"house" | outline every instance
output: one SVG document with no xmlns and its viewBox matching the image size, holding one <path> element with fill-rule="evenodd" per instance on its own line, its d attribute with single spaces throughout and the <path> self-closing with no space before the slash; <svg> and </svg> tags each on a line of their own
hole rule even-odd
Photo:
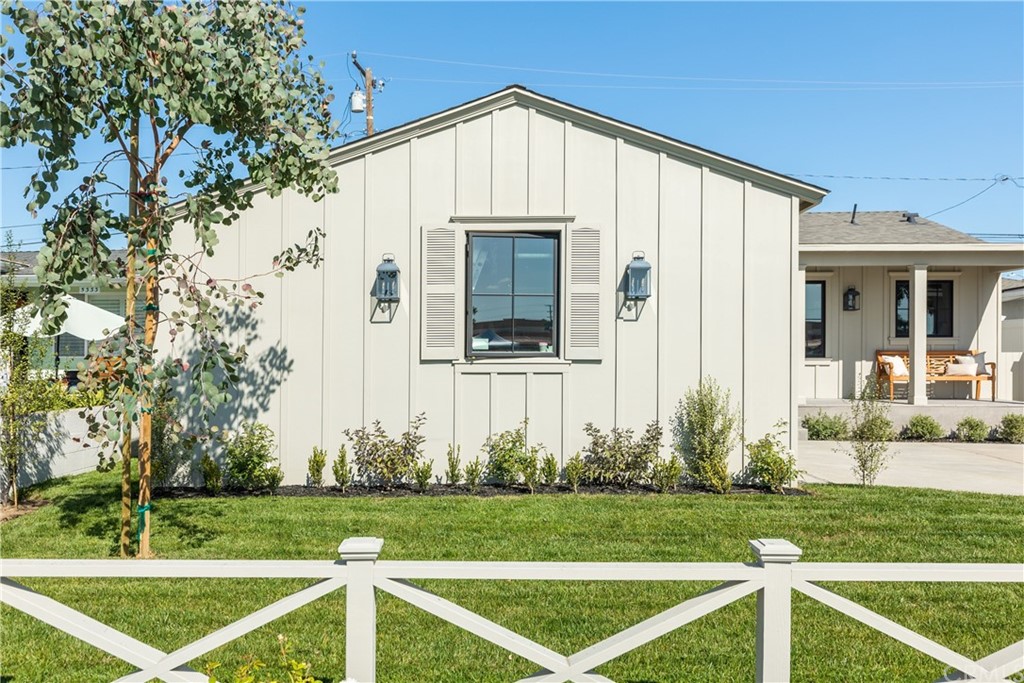
<svg viewBox="0 0 1024 683">
<path fill-rule="evenodd" d="M 70 334 L 62 334 L 55 337 L 53 346 L 40 358 L 34 359 L 46 370 L 58 370 L 62 373 L 74 373 L 87 354 L 87 342 Z M 122 281 L 114 281 L 110 287 L 92 282 L 81 282 L 69 293 L 74 297 L 102 309 L 123 317 L 125 313 L 125 295 Z M 3 253 L 0 263 L 0 275 L 11 278 L 15 286 L 31 289 L 37 287 L 37 279 L 34 273 L 38 251 L 14 251 Z M 136 307 L 137 320 L 142 321 L 144 314 L 144 301 L 140 301 Z M 126 250 L 111 250 L 111 259 L 125 259 Z M 57 350 L 57 358 L 53 355 Z"/>
<path fill-rule="evenodd" d="M 1018 269 L 1024 264 L 1024 251 L 1019 244 L 988 243 L 909 212 L 880 211 L 855 213 L 811 212 L 801 215 L 799 267 L 808 322 L 798 401 L 802 403 L 852 397 L 860 381 L 874 371 L 877 350 L 959 350 L 984 351 L 988 361 L 998 361 L 1003 349 L 1000 288 L 1001 272 Z M 910 403 L 923 407 L 931 398 L 970 398 L 974 388 L 971 382 L 925 382 L 923 352 L 910 365 L 911 381 L 901 387 Z M 996 372 L 998 398 L 1012 398 L 1010 376 Z M 860 300 L 856 306 L 843 305 L 847 291 Z M 991 398 L 992 383 L 982 382 L 982 398 Z"/>
<path fill-rule="evenodd" d="M 237 340 L 246 341 L 250 360 L 238 415 L 267 422 L 278 435 L 287 482 L 301 481 L 313 445 L 334 451 L 346 441 L 341 431 L 379 420 L 390 433 L 401 433 L 414 415 L 427 413 L 425 450 L 441 470 L 449 442 L 461 446 L 464 459 L 475 457 L 487 436 L 529 420 L 529 440 L 541 443 L 563 461 L 585 445 L 584 424 L 641 429 L 653 419 L 668 427 L 678 400 L 703 377 L 712 377 L 731 391 L 750 438 L 759 438 L 781 419 L 794 424 L 803 358 L 803 297 L 797 278 L 799 213 L 818 204 L 827 192 L 816 186 L 511 85 L 493 94 L 337 148 L 330 159 L 338 171 L 340 191 L 317 204 L 289 192 L 277 198 L 257 193 L 255 206 L 222 231 L 215 256 L 204 261 L 208 272 L 226 279 L 262 271 L 283 246 L 302 241 L 311 226 L 325 227 L 324 265 L 256 283 L 266 297 L 251 319 L 238 322 Z M 636 256 L 651 265 L 649 299 L 625 298 L 625 272 Z M 399 268 L 399 301 L 387 304 L 374 296 L 375 270 L 385 262 Z M 194 244 L 190 227 L 175 232 L 177 249 Z"/>
</svg>

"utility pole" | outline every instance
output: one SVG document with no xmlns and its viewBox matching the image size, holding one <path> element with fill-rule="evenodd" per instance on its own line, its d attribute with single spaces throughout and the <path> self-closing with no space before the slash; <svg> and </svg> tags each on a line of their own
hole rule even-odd
<svg viewBox="0 0 1024 683">
<path fill-rule="evenodd" d="M 358 62 L 356 50 L 351 53 L 352 63 L 364 78 L 366 98 L 366 135 L 371 137 L 374 133 L 373 92 L 374 88 L 383 88 L 384 83 L 376 80 L 373 77 L 371 68 L 365 68 Z"/>
</svg>

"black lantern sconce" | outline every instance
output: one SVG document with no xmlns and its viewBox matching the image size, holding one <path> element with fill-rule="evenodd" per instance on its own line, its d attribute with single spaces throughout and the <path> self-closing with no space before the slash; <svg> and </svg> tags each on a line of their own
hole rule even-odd
<svg viewBox="0 0 1024 683">
<path fill-rule="evenodd" d="M 386 252 L 382 257 L 382 263 L 377 266 L 374 293 L 378 306 L 382 309 L 393 304 L 398 304 L 400 300 L 400 268 L 396 265 L 394 255 Z"/>
<path fill-rule="evenodd" d="M 630 301 L 644 301 L 651 297 L 651 265 L 645 258 L 644 252 L 638 251 L 633 253 L 632 259 L 627 268 L 626 289 L 625 298 Z"/>
<path fill-rule="evenodd" d="M 860 292 L 854 287 L 850 285 L 843 296 L 843 311 L 859 311 L 861 307 L 860 304 Z"/>
</svg>

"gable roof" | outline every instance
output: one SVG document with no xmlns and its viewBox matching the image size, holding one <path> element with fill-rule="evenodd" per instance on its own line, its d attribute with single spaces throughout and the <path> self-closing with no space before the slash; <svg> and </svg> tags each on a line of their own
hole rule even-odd
<svg viewBox="0 0 1024 683">
<path fill-rule="evenodd" d="M 800 244 L 957 244 L 982 243 L 979 239 L 939 223 L 918 217 L 911 223 L 907 220 L 905 211 L 857 211 L 855 222 L 851 224 L 851 212 L 807 212 L 800 215 Z"/>
<path fill-rule="evenodd" d="M 817 205 L 830 190 L 658 133 L 540 94 L 520 85 L 513 84 L 493 93 L 345 144 L 332 150 L 329 159 L 334 164 L 383 149 L 504 107 L 521 105 L 593 130 L 622 138 L 627 141 L 721 171 L 797 197 L 801 200 L 801 210 Z"/>
</svg>

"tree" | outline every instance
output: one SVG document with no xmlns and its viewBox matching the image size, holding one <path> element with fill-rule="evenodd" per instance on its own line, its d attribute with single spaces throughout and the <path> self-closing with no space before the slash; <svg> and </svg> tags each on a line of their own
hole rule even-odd
<svg viewBox="0 0 1024 683">
<path fill-rule="evenodd" d="M 8 29 L 24 36 L 24 56 L 2 37 L 3 97 L 0 101 L 0 145 L 34 145 L 41 164 L 26 187 L 27 209 L 34 213 L 51 205 L 38 258 L 39 304 L 52 332 L 66 314 L 60 297 L 77 281 L 91 278 L 103 284 L 131 281 L 145 299 L 145 323 L 139 331 L 131 306 L 119 334 L 91 351 L 90 380 L 105 385 L 112 402 L 94 421 L 90 429 L 104 448 L 102 465 L 110 466 L 132 424 L 139 427 L 140 556 L 149 556 L 151 413 L 156 382 L 178 379 L 189 383 L 188 400 L 209 415 L 227 400 L 246 350 L 227 343 L 221 329 L 231 309 L 257 306 L 262 295 L 246 281 L 221 282 L 203 269 L 202 256 L 214 253 L 219 227 L 229 225 L 251 204 L 255 184 L 275 195 L 290 187 L 316 201 L 336 188 L 336 176 L 326 161 L 336 128 L 328 108 L 333 97 L 312 57 L 302 58 L 304 39 L 301 12 L 281 0 L 183 1 L 171 6 L 155 2 L 94 3 L 47 0 L 40 11 L 26 8 L 20 0 L 0 0 Z M 313 226 L 305 243 L 288 249 L 268 267 L 278 275 L 303 263 L 319 264 L 321 227 Z M 81 142 L 96 134 L 112 149 L 53 203 L 62 183 L 84 164 L 77 161 Z M 169 363 L 157 363 L 156 332 L 163 322 L 171 338 L 189 330 L 196 355 L 192 364 L 171 350 Z M 184 149 L 194 158 L 189 169 L 178 172 L 186 193 L 171 197 L 164 169 Z M 190 224 L 196 237 L 195 253 L 172 252 L 171 229 L 176 220 Z M 138 191 L 110 173 L 114 161 L 124 161 L 138 182 Z M 117 234 L 124 235 L 128 258 L 114 260 L 108 243 Z M 160 295 L 173 297 L 172 305 L 161 310 Z"/>
</svg>

